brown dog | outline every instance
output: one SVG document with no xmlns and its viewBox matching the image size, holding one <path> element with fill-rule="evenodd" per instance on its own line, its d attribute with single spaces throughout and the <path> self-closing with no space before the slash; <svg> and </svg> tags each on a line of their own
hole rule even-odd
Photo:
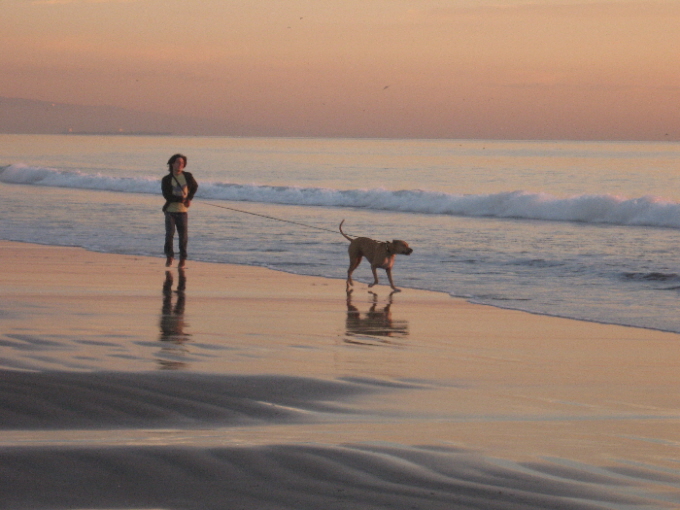
<svg viewBox="0 0 680 510">
<path fill-rule="evenodd" d="M 413 251 L 405 241 L 399 240 L 394 240 L 390 242 L 382 242 L 364 237 L 351 238 L 342 231 L 343 220 L 340 224 L 339 228 L 340 232 L 350 243 L 348 250 L 350 260 L 350 264 L 347 273 L 347 292 L 350 292 L 353 285 L 352 276 L 353 271 L 357 268 L 364 257 L 370 262 L 372 271 L 374 278 L 374 282 L 369 284 L 369 288 L 379 283 L 377 272 L 378 268 L 385 269 L 392 289 L 396 292 L 401 291 L 394 284 L 392 276 L 392 268 L 397 254 L 410 255 Z"/>
</svg>

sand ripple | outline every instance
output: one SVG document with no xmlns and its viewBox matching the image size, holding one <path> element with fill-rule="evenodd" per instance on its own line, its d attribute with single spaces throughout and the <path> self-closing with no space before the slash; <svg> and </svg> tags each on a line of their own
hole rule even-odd
<svg viewBox="0 0 680 510">
<path fill-rule="evenodd" d="M 383 383 L 335 381 L 285 376 L 220 376 L 184 373 L 125 373 L 17 372 L 0 372 L 0 429 L 81 429 L 98 428 L 196 426 L 203 424 L 238 425 L 293 422 L 310 419 L 309 413 L 346 412 L 337 401 L 385 387 Z"/>
</svg>

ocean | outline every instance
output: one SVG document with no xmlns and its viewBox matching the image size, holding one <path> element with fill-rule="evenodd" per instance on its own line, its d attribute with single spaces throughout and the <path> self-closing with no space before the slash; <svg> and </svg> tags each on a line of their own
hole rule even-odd
<svg viewBox="0 0 680 510">
<path fill-rule="evenodd" d="M 0 240 L 80 247 L 99 252 L 156 256 L 162 272 L 164 228 L 160 179 L 167 171 L 166 161 L 174 152 L 184 153 L 200 187 L 190 211 L 189 259 L 211 262 L 262 266 L 291 273 L 345 279 L 347 267 L 347 242 L 336 230 L 343 218 L 346 233 L 381 240 L 405 239 L 415 251 L 410 257 L 399 256 L 394 269 L 395 283 L 403 289 L 416 288 L 442 292 L 477 303 L 566 318 L 680 332 L 677 310 L 680 299 L 680 143 L 515 141 L 328 139 L 62 135 L 0 135 Z M 373 278 L 365 261 L 354 274 L 358 293 Z M 381 284 L 388 284 L 384 272 L 380 271 Z"/>
</svg>

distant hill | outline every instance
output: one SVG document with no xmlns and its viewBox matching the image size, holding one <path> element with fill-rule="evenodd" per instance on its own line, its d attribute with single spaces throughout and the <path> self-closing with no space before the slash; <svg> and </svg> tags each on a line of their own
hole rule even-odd
<svg viewBox="0 0 680 510">
<path fill-rule="evenodd" d="M 213 120 L 136 111 L 107 106 L 89 106 L 14 98 L 0 97 L 0 133 L 25 134 L 62 134 L 66 133 L 87 134 L 162 134 L 185 135 L 242 135 L 226 123 Z"/>
</svg>

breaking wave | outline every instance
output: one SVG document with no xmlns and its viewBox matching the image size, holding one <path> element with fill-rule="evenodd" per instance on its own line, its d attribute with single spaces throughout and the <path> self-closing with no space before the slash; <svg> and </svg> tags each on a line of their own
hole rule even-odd
<svg viewBox="0 0 680 510">
<path fill-rule="evenodd" d="M 580 195 L 562 198 L 545 193 L 518 191 L 491 194 L 463 195 L 414 189 L 394 191 L 385 189 L 345 190 L 288 186 L 247 185 L 224 182 L 202 182 L 196 198 L 215 200 L 238 201 L 307 206 L 358 208 L 411 213 L 571 222 L 633 226 L 680 228 L 680 204 L 655 197 L 626 198 L 608 194 L 594 195 Z M 105 175 L 16 164 L 0 168 L 0 183 L 32 185 L 132 193 L 158 194 L 160 190 L 159 178 L 110 177 Z"/>
</svg>

